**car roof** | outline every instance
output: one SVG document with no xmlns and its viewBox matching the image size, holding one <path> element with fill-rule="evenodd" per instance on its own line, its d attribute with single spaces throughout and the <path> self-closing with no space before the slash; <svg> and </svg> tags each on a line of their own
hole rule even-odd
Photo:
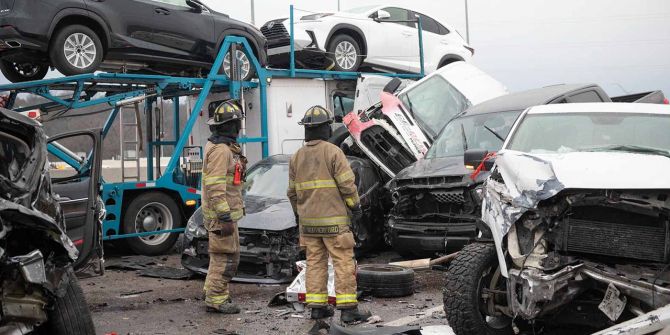
<svg viewBox="0 0 670 335">
<path fill-rule="evenodd" d="M 522 111 L 532 106 L 545 105 L 557 98 L 572 92 L 588 88 L 599 87 L 595 84 L 560 84 L 512 93 L 488 100 L 482 103 L 472 106 L 464 112 L 464 116 L 469 115 L 490 113 L 510 111 Z"/>
<path fill-rule="evenodd" d="M 670 117 L 670 105 L 639 103 L 572 103 L 568 104 L 555 104 L 531 107 L 528 111 L 529 114 L 571 113 L 625 113 L 648 114 L 666 114 Z"/>
</svg>

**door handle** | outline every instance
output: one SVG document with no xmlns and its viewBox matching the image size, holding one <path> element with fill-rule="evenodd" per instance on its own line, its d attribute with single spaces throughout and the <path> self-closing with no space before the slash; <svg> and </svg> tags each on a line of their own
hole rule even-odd
<svg viewBox="0 0 670 335">
<path fill-rule="evenodd" d="M 162 15 L 170 15 L 170 11 L 164 8 L 158 7 L 156 8 L 155 9 L 155 13 Z"/>
</svg>

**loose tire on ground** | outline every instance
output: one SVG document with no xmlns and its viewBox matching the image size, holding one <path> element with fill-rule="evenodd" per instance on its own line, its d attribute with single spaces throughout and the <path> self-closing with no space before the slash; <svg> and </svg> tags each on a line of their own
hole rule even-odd
<svg viewBox="0 0 670 335">
<path fill-rule="evenodd" d="M 358 289 L 365 292 L 369 292 L 376 297 L 402 297 L 414 294 L 414 271 L 410 269 L 406 269 L 401 267 L 384 264 L 365 264 L 359 266 L 357 272 L 357 281 Z"/>
<path fill-rule="evenodd" d="M 173 198 L 166 194 L 159 192 L 150 192 L 139 195 L 131 201 L 124 214 L 123 223 L 123 234 L 129 234 L 162 230 L 176 229 L 182 227 L 182 217 L 180 209 Z M 126 238 L 125 241 L 130 249 L 137 254 L 148 255 L 157 255 L 164 254 L 170 250 L 174 245 L 179 235 L 178 233 L 172 233 L 139 237 Z"/>
<path fill-rule="evenodd" d="M 333 37 L 329 44 L 328 50 L 328 57 L 333 61 L 334 65 L 333 70 L 338 71 L 357 71 L 361 64 L 363 59 L 361 48 L 358 42 L 351 36 L 345 34 L 341 34 Z"/>
<path fill-rule="evenodd" d="M 103 53 L 104 51 L 100 37 L 94 31 L 87 27 L 82 25 L 70 25 L 59 30 L 52 39 L 50 47 L 50 58 L 53 65 L 56 69 L 66 76 L 90 73 L 96 71 L 103 60 Z"/>
<path fill-rule="evenodd" d="M 61 298 L 56 299 L 53 304 L 53 308 L 48 313 L 48 320 L 44 327 L 43 333 L 55 335 L 84 335 L 95 334 L 94 324 L 85 298 L 74 272 L 71 267 L 67 271 L 68 279 L 65 295 Z"/>
<path fill-rule="evenodd" d="M 6 79 L 13 83 L 23 82 L 43 79 L 46 75 L 48 71 L 48 66 L 41 64 L 11 62 L 6 60 L 0 60 L 0 70 Z"/>
<path fill-rule="evenodd" d="M 446 282 L 443 294 L 444 308 L 449 324 L 457 335 L 475 334 L 490 335 L 505 335 L 512 334 L 511 319 L 504 317 L 491 318 L 483 314 L 481 303 L 482 287 L 491 283 L 487 279 L 489 275 L 496 271 L 498 264 L 495 245 L 487 243 L 473 243 L 464 247 L 450 264 L 446 274 Z"/>
</svg>

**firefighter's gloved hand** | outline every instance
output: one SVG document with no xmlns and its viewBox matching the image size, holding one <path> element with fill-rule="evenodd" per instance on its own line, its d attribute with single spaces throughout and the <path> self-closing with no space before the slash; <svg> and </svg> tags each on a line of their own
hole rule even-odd
<svg viewBox="0 0 670 335">
<path fill-rule="evenodd" d="M 234 232 L 234 223 L 230 214 L 231 213 L 223 213 L 218 216 L 218 220 L 220 225 L 221 225 L 221 235 L 224 236 L 229 236 L 233 234 Z"/>
<path fill-rule="evenodd" d="M 363 216 L 363 213 L 360 204 L 356 204 L 355 207 L 351 208 L 351 213 L 352 213 L 351 217 L 352 221 L 356 221 L 360 220 Z"/>
</svg>

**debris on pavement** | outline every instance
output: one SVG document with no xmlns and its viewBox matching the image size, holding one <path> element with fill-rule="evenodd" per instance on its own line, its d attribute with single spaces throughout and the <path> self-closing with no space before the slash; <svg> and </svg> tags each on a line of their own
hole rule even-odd
<svg viewBox="0 0 670 335">
<path fill-rule="evenodd" d="M 135 255 L 131 256 L 126 256 L 118 258 L 108 259 L 105 262 L 105 269 L 130 270 L 143 270 L 158 264 L 155 258 L 147 256 L 139 255 Z"/>
<path fill-rule="evenodd" d="M 380 316 L 376 315 L 374 315 L 369 318 L 368 319 L 366 323 L 369 324 L 374 324 L 383 322 L 383 320 Z"/>
<path fill-rule="evenodd" d="M 187 280 L 193 278 L 193 273 L 186 269 L 180 268 L 176 268 L 164 266 L 152 266 L 139 271 L 138 274 L 140 276 L 158 278 L 164 279 L 183 280 Z"/>
</svg>

